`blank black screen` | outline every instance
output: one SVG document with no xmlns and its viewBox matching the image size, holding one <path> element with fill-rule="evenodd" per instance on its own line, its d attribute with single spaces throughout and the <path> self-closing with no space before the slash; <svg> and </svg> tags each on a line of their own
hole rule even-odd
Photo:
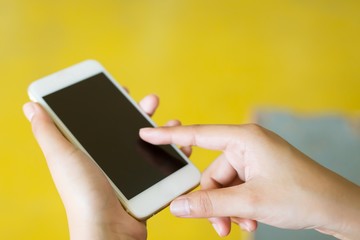
<svg viewBox="0 0 360 240">
<path fill-rule="evenodd" d="M 143 127 L 149 127 L 151 125 L 103 73 L 96 75 L 65 88 L 45 96 L 44 99 L 60 119 L 107 175 L 127 198 L 130 199 L 138 194 L 187 164 L 170 145 L 159 146 L 155 146 L 141 140 L 139 136 L 139 129 Z"/>
</svg>

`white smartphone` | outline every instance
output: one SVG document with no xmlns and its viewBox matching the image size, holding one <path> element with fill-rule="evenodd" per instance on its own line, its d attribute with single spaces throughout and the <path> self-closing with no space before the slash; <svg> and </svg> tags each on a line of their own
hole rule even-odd
<svg viewBox="0 0 360 240">
<path fill-rule="evenodd" d="M 139 108 L 137 104 L 98 62 L 93 60 L 87 60 L 33 82 L 28 89 L 30 99 L 42 105 L 48 112 L 58 127 L 69 140 L 85 152 L 102 170 L 107 176 L 119 199 L 127 211 L 137 219 L 146 219 L 165 207 L 176 197 L 193 189 L 199 184 L 200 172 L 178 148 L 172 145 L 155 146 L 143 141 L 139 136 L 139 129 L 145 127 L 155 127 L 154 122 Z"/>
</svg>

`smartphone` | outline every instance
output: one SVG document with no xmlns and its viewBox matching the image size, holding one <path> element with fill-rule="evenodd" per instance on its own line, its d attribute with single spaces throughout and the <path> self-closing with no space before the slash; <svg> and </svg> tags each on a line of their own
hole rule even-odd
<svg viewBox="0 0 360 240">
<path fill-rule="evenodd" d="M 148 218 L 168 205 L 174 198 L 191 190 L 199 184 L 200 173 L 185 155 L 174 145 L 166 145 L 156 146 L 143 141 L 139 136 L 139 129 L 145 127 L 152 127 L 156 126 L 149 116 L 140 109 L 137 104 L 109 73 L 96 60 L 87 60 L 33 82 L 28 89 L 28 93 L 31 100 L 39 103 L 50 115 L 58 127 L 69 140 L 87 154 L 104 172 L 122 204 L 127 211 L 136 218 L 142 220 Z"/>
</svg>

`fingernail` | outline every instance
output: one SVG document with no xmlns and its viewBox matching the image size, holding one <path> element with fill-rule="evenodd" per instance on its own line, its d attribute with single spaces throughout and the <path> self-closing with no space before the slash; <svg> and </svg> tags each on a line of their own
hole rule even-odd
<svg viewBox="0 0 360 240">
<path fill-rule="evenodd" d="M 170 206 L 170 210 L 173 215 L 181 217 L 184 216 L 189 216 L 190 214 L 190 209 L 189 202 L 187 198 L 182 198 L 184 199 L 178 199 L 173 201 Z"/>
<path fill-rule="evenodd" d="M 248 223 L 244 222 L 240 223 L 239 224 L 240 228 L 245 231 L 250 232 L 251 232 L 250 225 L 249 227 Z"/>
<path fill-rule="evenodd" d="M 223 237 L 224 235 L 222 229 L 218 224 L 214 223 L 212 225 L 215 230 L 220 237 Z"/>
<path fill-rule="evenodd" d="M 29 102 L 31 103 L 26 103 L 23 107 L 23 111 L 27 119 L 31 122 L 32 119 L 35 113 L 35 109 L 33 103 Z"/>
</svg>

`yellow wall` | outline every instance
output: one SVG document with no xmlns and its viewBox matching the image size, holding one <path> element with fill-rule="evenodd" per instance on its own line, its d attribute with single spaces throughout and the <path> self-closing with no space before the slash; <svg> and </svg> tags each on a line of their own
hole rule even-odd
<svg viewBox="0 0 360 240">
<path fill-rule="evenodd" d="M 29 125 L 22 114 L 21 105 L 27 101 L 26 88 L 31 81 L 82 60 L 92 58 L 101 61 L 122 84 L 129 87 L 134 98 L 138 100 L 147 93 L 157 93 L 161 98 L 161 105 L 155 119 L 160 125 L 173 118 L 181 119 L 185 124 L 198 123 L 242 123 L 250 117 L 252 108 L 263 106 L 268 106 L 304 112 L 337 111 L 348 113 L 359 112 L 360 106 L 360 2 L 356 0 L 338 1 L 332 0 L 274 1 L 226 0 L 222 1 L 204 0 L 155 1 L 99 0 L 58 1 L 38 0 L 0 0 L 0 216 L 0 239 L 63 239 L 68 237 L 65 214 L 42 155 L 31 134 Z M 149 221 L 149 239 L 214 239 L 218 238 L 206 220 L 183 220 L 172 217 L 167 209 Z M 197 149 L 191 158 L 202 171 L 217 154 Z M 236 226 L 228 239 L 239 239 L 241 233 Z"/>
</svg>

